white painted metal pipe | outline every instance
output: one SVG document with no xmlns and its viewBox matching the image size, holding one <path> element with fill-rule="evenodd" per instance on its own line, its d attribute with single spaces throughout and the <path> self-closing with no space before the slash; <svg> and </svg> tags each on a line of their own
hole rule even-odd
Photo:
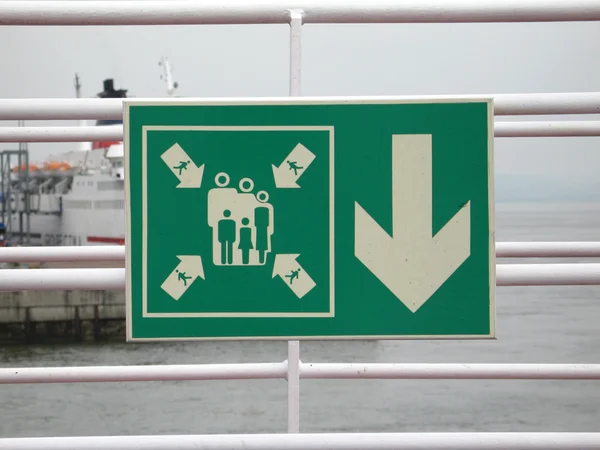
<svg viewBox="0 0 600 450">
<path fill-rule="evenodd" d="M 121 141 L 123 138 L 123 126 L 119 125 L 108 125 L 106 126 L 87 126 L 65 127 L 0 127 L 0 142 L 76 142 L 99 141 Z"/>
<path fill-rule="evenodd" d="M 88 127 L 83 126 L 73 127 L 0 127 L 0 142 L 63 142 L 110 141 L 121 141 L 123 137 L 123 126 L 119 125 L 114 126 Z M 568 137 L 585 136 L 600 136 L 600 121 L 570 121 L 556 122 L 532 121 L 534 122 L 494 122 L 494 137 L 553 137 L 564 136 Z"/>
<path fill-rule="evenodd" d="M 125 246 L 107 245 L 105 246 L 47 246 L 25 247 L 6 247 L 0 248 L 0 262 L 63 262 L 80 261 L 84 262 L 107 261 L 125 261 Z M 600 242 L 589 241 L 575 241 L 571 242 L 496 242 L 496 256 L 505 258 L 512 257 L 522 258 L 541 257 L 600 257 Z"/>
<path fill-rule="evenodd" d="M 455 364 L 439 364 L 419 363 L 405 364 L 371 363 L 364 364 L 356 363 L 349 364 L 345 363 L 302 363 L 301 368 L 301 379 L 484 379 L 541 380 L 600 380 L 600 364 Z"/>
<path fill-rule="evenodd" d="M 125 269 L 115 268 L 70 269 L 14 269 L 0 270 L 0 291 L 8 291 L 31 290 L 39 291 L 58 290 L 95 290 L 110 289 L 121 290 L 125 289 Z M 575 264 L 498 264 L 496 270 L 497 286 L 585 285 L 600 285 L 600 264 L 590 263 L 579 263 Z"/>
<path fill-rule="evenodd" d="M 494 124 L 494 137 L 571 137 L 600 136 L 600 121 L 542 121 L 520 122 L 502 122 L 496 121 Z"/>
<path fill-rule="evenodd" d="M 445 363 L 300 363 L 300 379 L 475 379 L 518 380 L 600 380 L 600 364 L 467 364 Z M 0 368 L 0 384 L 88 383 L 93 382 L 129 382 L 217 380 L 262 379 L 283 379 L 287 376 L 286 362 L 280 363 L 212 364 L 198 365 L 99 366 L 71 367 Z"/>
<path fill-rule="evenodd" d="M 85 268 L 67 269 L 12 269 L 0 270 L 0 291 L 18 291 L 23 290 L 42 291 L 65 290 L 125 290 L 125 269 L 115 268 L 90 269 Z"/>
<path fill-rule="evenodd" d="M 122 119 L 122 99 L 93 99 L 83 98 L 75 99 L 53 98 L 47 98 L 37 99 L 0 99 L 0 120 L 81 120 L 104 119 L 117 120 Z M 160 100 L 164 101 L 166 99 L 144 99 L 148 101 Z"/>
<path fill-rule="evenodd" d="M 591 92 L 587 93 L 581 92 L 579 93 L 552 93 L 510 94 L 504 94 L 488 95 L 494 97 L 494 114 L 502 116 L 521 115 L 550 115 L 573 114 L 600 114 L 600 93 Z"/>
<path fill-rule="evenodd" d="M 267 0 L 251 2 L 236 0 L 198 1 L 90 1 L 83 3 L 79 1 L 0 1 L 0 25 L 148 25 L 203 24 L 283 24 L 288 22 L 290 9 L 302 9 L 305 14 L 305 23 L 433 23 L 586 21 L 600 21 L 600 5 L 597 1 L 585 0 L 573 0 L 567 4 L 560 0 L 533 1 L 513 0 L 486 1 L 480 0 L 456 0 L 441 2 L 434 0 L 403 1 L 395 0 L 374 0 L 366 2 L 322 0 L 318 1 L 298 0 L 294 2 Z"/>
<path fill-rule="evenodd" d="M 600 449 L 600 433 L 588 432 L 476 432 L 412 433 L 310 433 L 288 434 L 229 434 L 189 435 L 168 435 L 53 437 L 19 438 L 0 438 L 0 448 L 4 450 L 201 450 L 366 450 L 505 450 L 557 450 L 561 449 L 596 450 Z"/>
<path fill-rule="evenodd" d="M 249 364 L 215 364 L 193 365 L 162 365 L 140 366 L 97 366 L 75 367 L 43 367 L 21 368 L 0 368 L 0 384 L 29 384 L 103 382 L 139 382 L 156 381 L 231 380 L 254 379 L 284 379 L 286 367 L 284 363 L 251 363 Z"/>
<path fill-rule="evenodd" d="M 0 120 L 63 120 L 122 119 L 122 99 L 66 99 L 62 98 L 48 99 L 0 99 Z M 492 94 L 471 94 L 455 96 L 465 98 L 494 98 L 494 114 L 499 116 L 512 115 L 549 115 L 572 114 L 600 114 L 600 92 L 578 92 L 574 93 Z M 245 97 L 223 98 L 193 98 L 169 99 L 169 102 L 183 102 L 194 101 L 212 104 L 219 104 L 227 102 L 288 101 L 308 102 L 325 99 L 336 101 L 340 97 L 306 97 L 295 99 L 284 97 L 271 97 L 259 98 Z M 426 96 L 392 96 L 398 99 L 413 99 L 418 98 L 433 99 L 449 97 L 445 95 L 436 96 L 428 95 Z M 355 99 L 375 101 L 390 97 L 374 96 L 354 96 Z M 144 98 L 145 102 L 165 102 L 165 98 Z"/>
<path fill-rule="evenodd" d="M 587 241 L 574 241 L 572 242 L 496 242 L 496 257 L 503 257 L 526 258 L 535 257 L 551 258 L 570 257 L 600 257 L 600 242 Z M 0 262 L 2 259 L 2 255 L 0 251 Z"/>
<path fill-rule="evenodd" d="M 0 248 L 0 262 L 68 262 L 75 261 L 84 262 L 125 261 L 125 246 L 109 245 L 102 245 L 100 246 L 43 246 L 21 247 L 6 247 Z"/>
<path fill-rule="evenodd" d="M 600 285 L 600 264 L 576 263 L 578 264 L 498 264 L 496 268 L 497 286 L 539 286 L 562 285 Z"/>
<path fill-rule="evenodd" d="M 286 378 L 288 385 L 288 433 L 299 433 L 300 429 L 300 342 L 297 340 L 290 340 L 288 344 L 287 374 Z M 301 95 L 302 79 L 302 37 L 303 11 L 295 9 L 290 11 L 290 46 L 289 61 L 290 65 L 289 72 L 289 92 L 291 97 L 297 97 Z"/>
</svg>

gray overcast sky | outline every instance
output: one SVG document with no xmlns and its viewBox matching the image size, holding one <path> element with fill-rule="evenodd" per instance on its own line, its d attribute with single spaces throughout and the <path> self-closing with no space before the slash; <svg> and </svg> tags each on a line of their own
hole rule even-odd
<svg viewBox="0 0 600 450">
<path fill-rule="evenodd" d="M 371 95 L 466 94 L 600 91 L 600 63 L 599 58 L 600 22 L 583 23 L 327 25 L 307 25 L 303 27 L 303 95 Z M 176 95 L 199 97 L 239 96 L 288 96 L 288 25 L 221 26 L 80 27 L 0 27 L 3 65 L 0 74 L 0 97 L 74 97 L 74 73 L 80 73 L 83 97 L 92 97 L 102 90 L 102 79 L 113 77 L 117 88 L 126 88 L 134 97 L 161 97 L 166 95 L 158 62 L 161 56 L 168 56 L 172 65 L 174 79 L 181 84 Z M 600 137 L 582 138 L 500 138 L 495 141 L 495 173 L 533 173 L 556 176 L 561 180 L 594 180 L 600 168 Z M 77 147 L 75 143 L 54 144 L 29 144 L 33 160 Z M 570 117 L 576 119 L 600 120 L 597 116 Z M 529 117 L 521 120 L 553 119 L 555 117 Z M 53 125 L 71 125 L 75 123 L 53 122 Z M 44 122 L 28 122 L 38 126 Z"/>
</svg>

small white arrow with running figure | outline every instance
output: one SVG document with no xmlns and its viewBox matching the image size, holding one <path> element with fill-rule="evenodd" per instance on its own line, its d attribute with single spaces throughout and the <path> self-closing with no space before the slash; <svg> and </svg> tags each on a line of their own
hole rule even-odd
<svg viewBox="0 0 600 450">
<path fill-rule="evenodd" d="M 197 166 L 179 144 L 176 143 L 161 155 L 162 159 L 173 173 L 180 181 L 180 184 L 176 188 L 200 188 L 202 181 L 204 168 L 204 164 Z"/>
<path fill-rule="evenodd" d="M 175 300 L 177 301 L 193 283 L 198 276 L 203 279 L 205 278 L 201 256 L 191 255 L 187 255 L 185 256 L 177 256 L 180 262 L 163 283 L 160 287 Z"/>
<path fill-rule="evenodd" d="M 355 255 L 393 294 L 413 312 L 417 311 L 464 262 L 470 255 L 470 201 L 466 202 L 434 237 L 432 233 L 432 135 L 392 135 L 392 225 L 393 233 L 391 237 L 356 201 L 355 206 Z"/>
<path fill-rule="evenodd" d="M 299 178 L 312 163 L 316 156 L 303 145 L 299 143 L 290 153 L 278 167 L 272 164 L 272 168 L 274 177 L 275 184 L 277 188 L 300 188 L 300 186 L 296 183 Z"/>
<path fill-rule="evenodd" d="M 300 255 L 298 254 L 276 254 L 274 263 L 272 277 L 279 276 L 298 298 L 302 298 L 316 286 L 316 284 L 304 269 L 298 264 L 296 260 Z"/>
</svg>

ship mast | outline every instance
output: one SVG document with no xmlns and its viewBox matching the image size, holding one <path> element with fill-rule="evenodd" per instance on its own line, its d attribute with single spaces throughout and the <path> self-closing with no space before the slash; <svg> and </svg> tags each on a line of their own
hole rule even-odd
<svg viewBox="0 0 600 450">
<path fill-rule="evenodd" d="M 166 89 L 169 96 L 173 95 L 178 86 L 178 82 L 174 82 L 172 78 L 171 68 L 169 60 L 165 57 L 162 57 L 158 64 L 161 67 L 163 67 L 163 74 L 159 77 L 165 81 Z"/>
<path fill-rule="evenodd" d="M 81 97 L 80 92 L 81 85 L 80 83 L 78 74 L 76 72 L 75 77 L 75 84 L 76 98 L 80 98 Z"/>
<path fill-rule="evenodd" d="M 81 98 L 81 85 L 79 77 L 77 73 L 75 75 L 75 90 L 76 98 Z M 84 151 L 89 151 L 92 145 L 88 142 L 80 142 L 79 145 L 79 150 Z M 87 121 L 82 119 L 77 121 L 77 126 L 82 127 L 87 126 Z M 87 160 L 87 154 L 84 161 L 84 165 Z"/>
</svg>

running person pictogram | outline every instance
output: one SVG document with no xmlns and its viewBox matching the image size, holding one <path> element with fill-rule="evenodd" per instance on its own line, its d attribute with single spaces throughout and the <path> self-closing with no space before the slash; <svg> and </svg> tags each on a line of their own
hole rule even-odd
<svg viewBox="0 0 600 450">
<path fill-rule="evenodd" d="M 180 165 L 178 166 L 173 166 L 173 169 L 178 169 L 179 171 L 179 175 L 181 175 L 182 171 L 183 170 L 187 170 L 187 165 L 190 164 L 191 161 L 188 160 L 187 162 L 183 161 L 180 161 Z"/>
<path fill-rule="evenodd" d="M 289 170 L 294 170 L 294 173 L 297 177 L 297 171 L 304 168 L 302 166 L 298 166 L 296 161 L 291 161 L 287 160 L 287 164 L 289 165 Z"/>
<path fill-rule="evenodd" d="M 178 274 L 178 281 L 183 281 L 185 287 L 186 285 L 187 287 L 187 280 L 191 279 L 193 277 L 187 276 L 186 277 L 186 272 L 178 272 L 180 271 L 176 269 L 176 271 Z"/>
<path fill-rule="evenodd" d="M 292 284 L 294 279 L 298 279 L 299 275 L 299 272 L 302 270 L 299 268 L 296 270 L 292 270 L 290 275 L 285 275 L 285 277 L 290 278 L 290 285 Z"/>
</svg>

